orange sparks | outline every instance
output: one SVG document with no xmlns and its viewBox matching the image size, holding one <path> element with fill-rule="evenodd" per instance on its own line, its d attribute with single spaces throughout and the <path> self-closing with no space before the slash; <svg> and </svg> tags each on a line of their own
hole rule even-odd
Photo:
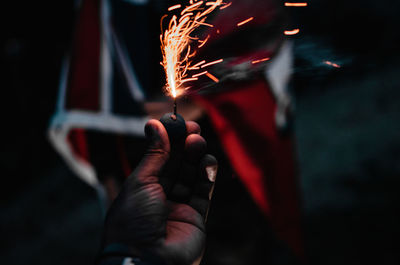
<svg viewBox="0 0 400 265">
<path fill-rule="evenodd" d="M 181 83 L 189 82 L 190 81 L 195 81 L 199 79 L 195 77 L 191 78 L 187 78 L 182 80 Z"/>
<path fill-rule="evenodd" d="M 270 60 L 270 59 L 271 58 L 267 57 L 262 59 L 252 61 L 252 64 L 256 64 L 262 62 Z"/>
<path fill-rule="evenodd" d="M 213 61 L 205 64 L 200 67 L 203 68 L 216 64 L 223 62 L 223 59 L 218 59 L 220 60 Z"/>
<path fill-rule="evenodd" d="M 198 67 L 206 62 L 205 60 L 202 61 L 188 68 L 188 70 L 196 70 L 201 69 Z"/>
<path fill-rule="evenodd" d="M 199 48 L 203 47 L 206 43 L 210 37 L 210 35 L 208 35 L 205 40 L 201 41 L 198 41 L 202 43 L 197 47 Z"/>
<path fill-rule="evenodd" d="M 340 68 L 341 66 L 337 64 L 330 61 L 324 61 L 325 64 L 332 66 L 336 68 Z"/>
<path fill-rule="evenodd" d="M 197 80 L 198 74 L 191 77 L 189 72 L 193 70 L 198 70 L 202 66 L 214 64 L 223 60 L 220 60 L 206 64 L 204 60 L 192 66 L 192 59 L 196 53 L 196 48 L 200 48 L 204 46 L 209 37 L 203 40 L 200 40 L 191 34 L 201 26 L 213 27 L 213 25 L 206 23 L 207 16 L 217 8 L 224 5 L 223 0 L 216 0 L 212 2 L 202 1 L 197 2 L 190 0 L 190 5 L 184 7 L 180 14 L 170 16 L 167 27 L 163 32 L 160 37 L 163 59 L 161 63 L 166 73 L 166 90 L 171 96 L 175 98 L 185 92 L 184 83 Z M 174 5 L 167 9 L 169 11 L 181 8 L 181 5 Z"/>
<path fill-rule="evenodd" d="M 192 76 L 194 78 L 204 75 L 208 73 L 208 71 L 204 71 L 204 72 L 199 73 Z"/>
<path fill-rule="evenodd" d="M 300 3 L 295 3 L 285 2 L 285 6 L 288 7 L 304 7 L 308 6 L 308 4 L 304 2 Z"/>
<path fill-rule="evenodd" d="M 288 30 L 284 31 L 284 34 L 287 35 L 295 35 L 299 33 L 301 31 L 299 29 L 295 29 L 293 30 Z"/>
<path fill-rule="evenodd" d="M 213 75 L 209 73 L 206 73 L 206 77 L 207 76 L 211 79 L 216 83 L 220 82 L 218 81 L 220 80 Z"/>
<path fill-rule="evenodd" d="M 168 8 L 168 11 L 170 11 L 181 8 L 181 5 L 179 4 L 172 6 Z"/>
<path fill-rule="evenodd" d="M 251 17 L 243 21 L 238 23 L 237 25 L 238 27 L 243 25 L 253 20 L 254 18 L 255 17 Z"/>
<path fill-rule="evenodd" d="M 181 13 L 181 15 L 182 15 L 187 12 L 196 10 L 197 8 L 203 4 L 203 1 L 201 1 L 196 3 L 195 3 L 185 8 Z"/>
<path fill-rule="evenodd" d="M 220 7 L 220 10 L 222 10 L 232 5 L 232 2 L 230 2 L 225 5 Z"/>
</svg>

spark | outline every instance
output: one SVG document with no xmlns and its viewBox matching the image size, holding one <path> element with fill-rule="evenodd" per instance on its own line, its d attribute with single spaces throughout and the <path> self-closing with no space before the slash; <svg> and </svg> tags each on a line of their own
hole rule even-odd
<svg viewBox="0 0 400 265">
<path fill-rule="evenodd" d="M 218 83 L 219 81 L 220 80 L 213 75 L 209 73 L 206 73 L 206 77 L 207 76 L 215 82 Z"/>
<path fill-rule="evenodd" d="M 299 33 L 301 31 L 299 29 L 295 29 L 293 30 L 288 30 L 284 31 L 284 34 L 287 35 L 294 35 Z"/>
<path fill-rule="evenodd" d="M 206 62 L 205 60 L 202 61 L 188 68 L 188 70 L 196 70 L 200 69 L 200 67 L 198 67 Z"/>
<path fill-rule="evenodd" d="M 196 3 L 195 3 L 185 8 L 181 13 L 181 15 L 182 15 L 187 12 L 196 10 L 196 8 L 203 4 L 203 1 L 201 1 Z"/>
<path fill-rule="evenodd" d="M 190 81 L 194 81 L 199 78 L 191 76 L 190 78 L 189 71 L 200 69 L 200 66 L 211 65 L 210 63 L 206 64 L 204 60 L 192 66 L 192 59 L 196 53 L 195 49 L 203 46 L 207 40 L 207 38 L 202 41 L 192 34 L 195 30 L 201 26 L 213 27 L 213 25 L 206 23 L 207 16 L 216 9 L 224 5 L 223 0 L 207 1 L 196 1 L 190 0 L 188 6 L 184 7 L 179 15 L 172 15 L 167 23 L 167 27 L 160 36 L 162 54 L 163 58 L 161 63 L 166 73 L 166 91 L 175 98 L 180 95 L 185 91 L 183 84 Z M 176 5 L 169 7 L 169 11 L 181 8 Z M 161 22 L 161 25 L 165 17 L 164 15 Z M 214 77 L 214 81 L 219 79 Z M 213 64 L 218 62 L 210 62 Z"/>
<path fill-rule="evenodd" d="M 199 79 L 195 77 L 192 78 L 187 78 L 182 81 L 182 83 L 193 81 L 195 81 Z"/>
<path fill-rule="evenodd" d="M 204 75 L 208 73 L 208 71 L 204 71 L 204 72 L 199 73 L 192 76 L 194 78 Z"/>
<path fill-rule="evenodd" d="M 179 4 L 172 6 L 168 8 L 168 11 L 170 11 L 181 8 L 181 5 Z"/>
<path fill-rule="evenodd" d="M 216 60 L 202 65 L 201 68 L 203 68 L 216 64 L 223 62 L 223 59 L 218 59 L 220 60 Z"/>
<path fill-rule="evenodd" d="M 308 6 L 308 4 L 304 2 L 300 3 L 295 3 L 285 2 L 285 6 L 288 7 L 304 7 Z"/>
<path fill-rule="evenodd" d="M 226 4 L 225 5 L 220 7 L 220 10 L 222 10 L 232 5 L 232 2 L 230 2 Z"/>
<path fill-rule="evenodd" d="M 270 58 L 268 57 L 265 58 L 252 61 L 252 64 L 256 64 L 262 62 L 270 60 Z"/>
<path fill-rule="evenodd" d="M 243 21 L 238 23 L 237 25 L 238 27 L 243 25 L 253 20 L 254 18 L 255 17 L 251 17 Z"/>
<path fill-rule="evenodd" d="M 200 25 L 211 27 L 215 27 L 211 24 L 210 24 L 202 22 L 194 22 Z"/>
<path fill-rule="evenodd" d="M 330 61 L 324 61 L 325 64 L 332 66 L 336 68 L 340 68 L 341 66 L 337 64 Z"/>
<path fill-rule="evenodd" d="M 207 38 L 202 41 L 198 41 L 201 42 L 201 44 L 197 47 L 199 48 L 203 47 L 206 43 L 210 37 L 210 35 L 209 35 L 206 37 Z"/>
</svg>

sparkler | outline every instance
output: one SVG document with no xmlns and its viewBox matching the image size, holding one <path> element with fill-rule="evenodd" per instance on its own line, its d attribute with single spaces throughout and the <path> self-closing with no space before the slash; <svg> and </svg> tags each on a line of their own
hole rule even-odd
<svg viewBox="0 0 400 265">
<path fill-rule="evenodd" d="M 169 21 L 168 26 L 160 36 L 162 55 L 163 59 L 161 63 L 164 69 L 166 76 L 166 83 L 165 90 L 174 100 L 174 108 L 173 113 L 168 113 L 163 116 L 160 121 L 162 122 L 168 133 L 172 147 L 173 138 L 181 138 L 185 139 L 186 133 L 186 128 L 184 118 L 177 113 L 177 97 L 183 95 L 186 90 L 185 85 L 187 82 L 196 81 L 201 76 L 206 75 L 215 82 L 220 81 L 207 71 L 191 74 L 192 71 L 201 69 L 223 62 L 223 59 L 207 62 L 204 60 L 193 64 L 193 59 L 196 53 L 196 49 L 203 47 L 209 39 L 209 34 L 204 40 L 200 40 L 195 36 L 193 36 L 193 32 L 201 26 L 212 27 L 214 26 L 205 22 L 209 14 L 219 7 L 219 9 L 224 9 L 230 6 L 230 3 L 223 3 L 223 0 L 206 1 L 190 0 L 188 6 L 183 7 L 180 4 L 169 7 L 167 10 L 176 14 L 169 15 L 171 17 Z M 168 15 L 164 15 L 161 20 L 161 29 L 164 20 Z"/>
</svg>

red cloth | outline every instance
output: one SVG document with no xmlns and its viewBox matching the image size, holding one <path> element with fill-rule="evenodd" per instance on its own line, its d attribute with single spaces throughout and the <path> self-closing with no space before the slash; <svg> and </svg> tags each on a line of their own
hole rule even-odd
<svg viewBox="0 0 400 265">
<path fill-rule="evenodd" d="M 67 105 L 67 109 L 79 109 L 95 111 L 99 110 L 100 106 L 100 95 L 99 91 L 100 73 L 100 23 L 99 0 L 84 0 L 81 4 L 77 21 L 71 56 L 70 70 L 68 78 L 68 88 L 66 101 Z"/>
<path fill-rule="evenodd" d="M 275 123 L 275 113 L 276 103 L 266 81 L 261 79 L 255 81 L 251 81 L 240 88 L 244 84 L 239 84 L 235 87 L 222 93 L 217 93 L 197 98 L 200 104 L 205 107 L 234 170 L 240 178 L 256 203 L 269 219 L 279 238 L 287 243 L 299 257 L 303 257 L 303 249 L 300 225 L 300 212 L 298 188 L 293 142 L 290 137 L 279 135 Z"/>
</svg>

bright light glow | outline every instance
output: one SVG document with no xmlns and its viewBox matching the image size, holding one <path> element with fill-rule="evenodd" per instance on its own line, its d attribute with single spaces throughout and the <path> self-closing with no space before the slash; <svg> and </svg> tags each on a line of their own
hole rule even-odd
<svg viewBox="0 0 400 265">
<path fill-rule="evenodd" d="M 198 27 L 203 26 L 213 27 L 213 25 L 206 23 L 207 16 L 217 8 L 224 5 L 223 0 L 205 1 L 200 1 L 196 2 L 191 0 L 189 6 L 184 7 L 179 16 L 174 15 L 170 18 L 167 29 L 160 35 L 161 47 L 163 58 L 161 64 L 164 68 L 166 75 L 166 90 L 171 96 L 175 98 L 180 95 L 185 91 L 183 84 L 190 81 L 194 81 L 198 79 L 197 77 L 189 77 L 188 71 L 194 70 L 198 70 L 200 66 L 203 68 L 221 62 L 222 59 L 207 64 L 204 60 L 196 64 L 192 65 L 192 59 L 196 53 L 194 47 L 198 48 L 204 45 L 208 38 L 202 41 L 191 35 Z M 216 77 L 208 73 L 204 73 L 215 82 L 219 81 Z M 174 10 L 182 7 L 175 6 L 168 8 Z M 161 25 L 163 21 L 167 16 L 166 14 L 161 20 Z"/>
</svg>

